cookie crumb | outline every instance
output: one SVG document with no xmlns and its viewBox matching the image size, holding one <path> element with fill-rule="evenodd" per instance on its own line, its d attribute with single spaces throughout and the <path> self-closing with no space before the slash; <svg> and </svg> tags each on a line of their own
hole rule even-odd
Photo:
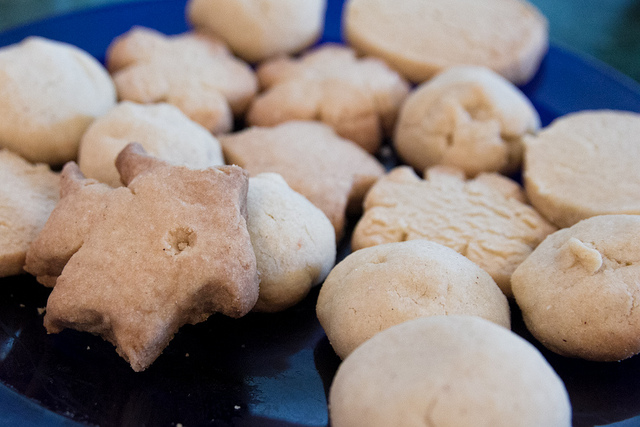
<svg viewBox="0 0 640 427">
<path fill-rule="evenodd" d="M 25 304 L 20 303 L 19 306 L 21 308 L 25 308 Z"/>
<path fill-rule="evenodd" d="M 41 315 L 46 311 L 46 307 L 40 307 L 36 309 L 38 310 L 37 311 L 39 315 Z"/>
<path fill-rule="evenodd" d="M 189 353 L 185 353 L 185 357 L 188 358 L 189 357 Z"/>
</svg>

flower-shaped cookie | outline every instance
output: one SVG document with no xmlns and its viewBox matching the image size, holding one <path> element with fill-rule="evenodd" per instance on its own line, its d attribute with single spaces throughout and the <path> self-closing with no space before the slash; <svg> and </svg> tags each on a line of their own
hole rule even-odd
<svg viewBox="0 0 640 427">
<path fill-rule="evenodd" d="M 202 34 L 188 33 L 172 36 L 166 36 L 154 30 L 141 27 L 136 27 L 114 40 L 107 51 L 107 67 L 112 74 L 120 99 L 143 103 L 167 102 L 178 107 L 189 117 L 215 133 L 227 132 L 233 128 L 233 115 L 240 115 L 246 110 L 257 90 L 257 82 L 254 73 L 247 64 L 233 57 L 223 43 L 209 36 Z"/>
<path fill-rule="evenodd" d="M 378 59 L 370 58 L 358 59 L 349 47 L 327 44 L 304 55 L 300 59 L 282 58 L 271 60 L 261 65 L 257 72 L 261 87 L 268 90 L 256 98 L 247 115 L 248 124 L 259 126 L 271 126 L 290 120 L 319 120 L 333 127 L 337 134 L 355 142 L 371 153 L 377 151 L 383 137 L 391 133 L 401 104 L 408 94 L 409 87 L 407 82 Z"/>
<path fill-rule="evenodd" d="M 522 202 L 522 191 L 516 183 L 498 174 L 482 174 L 472 180 L 465 181 L 463 172 L 457 169 L 433 168 L 427 171 L 427 178 L 423 181 L 406 165 L 394 169 L 371 188 L 364 202 L 365 213 L 356 226 L 352 238 L 352 246 L 354 250 L 379 244 L 416 239 L 426 239 L 450 247 L 473 261 L 489 273 L 507 296 L 512 296 L 510 281 L 511 274 L 542 240 L 556 229 L 531 207 Z"/>
<path fill-rule="evenodd" d="M 246 224 L 246 201 L 248 177 L 240 167 L 232 166 L 195 170 L 180 166 L 173 166 L 145 154 L 138 144 L 129 144 L 118 157 L 116 163 L 126 187 L 113 188 L 83 177 L 75 163 L 68 163 L 62 171 L 61 200 L 52 213 L 44 228 L 28 251 L 25 269 L 46 285 L 55 286 L 48 300 L 44 322 L 49 334 L 68 328 L 94 333 L 113 343 L 121 356 L 129 362 L 135 371 L 144 370 L 157 358 L 181 326 L 201 322 L 217 311 L 232 317 L 241 317 L 253 308 L 258 296 L 258 280 L 255 257 Z"/>
</svg>

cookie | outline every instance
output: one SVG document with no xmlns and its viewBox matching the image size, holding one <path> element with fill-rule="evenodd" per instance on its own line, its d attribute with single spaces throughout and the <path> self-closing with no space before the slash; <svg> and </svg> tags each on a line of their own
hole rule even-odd
<svg viewBox="0 0 640 427">
<path fill-rule="evenodd" d="M 513 292 L 528 329 L 545 346 L 555 352 L 567 356 L 597 361 L 615 361 L 628 358 L 640 352 L 640 315 L 636 309 L 640 295 L 640 264 L 637 257 L 640 247 L 637 237 L 640 232 L 640 215 L 602 215 L 583 220 L 569 228 L 562 229 L 546 238 L 516 270 L 512 277 Z"/>
<path fill-rule="evenodd" d="M 354 250 L 385 243 L 417 239 L 427 239 L 450 247 L 468 258 L 490 274 L 507 297 L 511 296 L 510 277 L 515 269 L 547 235 L 556 229 L 532 208 L 513 195 L 521 192 L 516 182 L 497 174 L 482 174 L 471 180 L 465 180 L 462 172 L 456 169 L 434 168 L 427 171 L 425 180 L 420 179 L 409 166 L 400 166 L 391 171 L 371 188 L 364 201 L 365 212 L 357 224 L 352 237 L 352 246 Z"/>
<path fill-rule="evenodd" d="M 324 24 L 325 11 L 327 4 L 326 0 L 245 0 L 241 1 L 229 0 L 189 0 L 186 7 L 187 20 L 196 28 L 201 31 L 211 32 L 225 41 L 238 57 L 250 62 L 258 62 L 273 56 L 296 53 L 313 44 L 321 35 Z"/>
<path fill-rule="evenodd" d="M 243 114 L 257 91 L 257 80 L 251 68 L 245 63 L 233 57 L 221 41 L 203 34 L 186 33 L 172 36 L 167 36 L 154 30 L 142 27 L 136 27 L 116 38 L 109 46 L 106 57 L 107 66 L 112 73 L 120 99 L 143 103 L 167 102 L 177 107 L 193 120 L 215 133 L 229 132 L 233 126 L 233 117 Z"/>
<path fill-rule="evenodd" d="M 169 104 L 137 104 L 124 100 L 103 116 L 93 122 L 81 139 L 78 157 L 78 164 L 81 171 L 85 176 L 116 187 L 121 185 L 120 176 L 115 166 L 115 160 L 119 152 L 130 142 L 140 143 L 147 153 L 176 165 L 183 165 L 198 169 L 224 164 L 221 148 L 217 139 L 205 128 L 189 119 L 177 108 Z"/>
<path fill-rule="evenodd" d="M 534 207 L 550 221 L 560 227 L 569 227 L 582 219 L 605 214 L 640 214 L 640 172 L 636 161 L 640 156 L 640 147 L 636 139 L 640 132 L 640 114 L 630 112 L 597 110 L 579 112 L 560 117 L 536 135 L 525 138 L 524 183 L 527 195 Z"/>
<path fill-rule="evenodd" d="M 362 199 L 369 188 L 384 172 L 384 168 L 377 159 L 355 144 L 336 135 L 330 127 L 319 122 L 307 121 L 292 121 L 270 128 L 255 127 L 233 134 L 219 137 L 227 164 L 236 164 L 247 170 L 252 176 L 265 172 L 274 172 L 280 174 L 291 188 L 304 196 L 323 212 L 330 220 L 335 230 L 337 241 L 343 236 L 347 213 L 358 213 L 361 209 Z"/>
<path fill-rule="evenodd" d="M 389 243 L 359 250 L 350 254 L 333 269 L 323 284 L 317 300 L 317 316 L 333 348 L 339 357 L 345 359 L 357 347 L 377 333 L 397 324 L 420 317 L 439 315 L 472 315 L 479 316 L 510 329 L 510 311 L 507 299 L 491 277 L 478 266 L 452 249 L 423 239 L 403 242 Z"/>
<path fill-rule="evenodd" d="M 356 58 L 354 51 L 346 46 L 325 44 L 296 58 L 280 58 L 265 62 L 258 68 L 257 73 L 260 85 L 267 90 L 257 97 L 248 111 L 247 120 L 249 124 L 257 126 L 271 126 L 290 120 L 319 120 L 331 126 L 338 135 L 355 142 L 371 153 L 376 153 L 384 136 L 390 136 L 394 127 L 399 108 L 409 92 L 408 83 L 381 60 L 372 58 Z"/>
<path fill-rule="evenodd" d="M 47 165 L 43 164 L 34 165 L 28 162 L 18 155 L 3 149 L 0 153 L 0 277 L 4 277 L 24 273 L 23 267 L 27 250 L 30 244 L 40 232 L 59 199 L 59 175 L 51 171 Z"/>
<path fill-rule="evenodd" d="M 514 85 L 488 68 L 471 66 L 457 66 L 446 69 L 413 91 L 401 108 L 393 142 L 399 157 L 406 163 L 419 170 L 439 164 L 458 167 L 471 177 L 483 172 L 496 172 L 510 174 L 519 170 L 522 158 L 524 136 L 535 133 L 540 126 L 540 120 L 537 112 L 526 96 Z"/>
<path fill-rule="evenodd" d="M 523 84 L 530 80 L 537 70 L 548 46 L 548 25 L 545 17 L 528 2 L 520 0 L 491 0 L 478 2 L 473 0 L 404 0 L 391 2 L 384 0 L 347 0 L 343 22 L 346 39 L 351 45 L 364 54 L 381 57 L 391 66 L 413 82 L 421 83 L 447 67 L 459 65 L 475 65 L 490 68 L 516 84 Z"/>
<path fill-rule="evenodd" d="M 112 81 L 107 72 L 97 60 L 84 51 L 72 45 L 39 37 L 30 37 L 16 44 L 0 48 L 0 135 L 0 146 L 9 149 L 31 162 L 40 162 L 58 165 L 76 158 L 80 138 L 91 122 L 114 106 L 116 101 L 116 92 Z"/>
<path fill-rule="evenodd" d="M 329 412 L 331 425 L 335 427 L 432 426 L 487 427 L 538 426 L 571 427 L 571 407 L 567 392 L 561 380 L 537 349 L 528 342 L 510 331 L 484 319 L 472 316 L 433 316 L 408 321 L 381 332 L 360 346 L 340 365 L 331 385 L 329 397 Z"/>
<path fill-rule="evenodd" d="M 247 198 L 247 208 L 248 216 L 247 225 L 257 262 L 257 267 L 260 278 L 260 293 L 253 311 L 268 312 L 276 312 L 284 310 L 300 302 L 308 293 L 311 288 L 323 281 L 335 263 L 336 252 L 335 233 L 332 225 L 324 213 L 305 198 L 291 189 L 280 175 L 272 173 L 263 173 L 249 179 L 249 188 Z"/>
<path fill-rule="evenodd" d="M 258 297 L 258 280 L 255 257 L 246 225 L 246 200 L 248 177 L 241 168 L 232 165 L 196 171 L 183 166 L 174 166 L 145 154 L 140 145 L 131 143 L 118 156 L 116 163 L 125 187 L 114 188 L 83 177 L 75 163 L 69 162 L 62 171 L 61 199 L 43 229 L 28 250 L 25 269 L 42 283 L 54 286 L 47 302 L 44 323 L 48 333 L 57 333 L 67 328 L 90 332 L 101 336 L 115 345 L 118 353 L 137 371 L 144 370 L 156 359 L 182 325 L 203 322 L 215 311 L 234 318 L 242 316 L 252 309 Z"/>
</svg>

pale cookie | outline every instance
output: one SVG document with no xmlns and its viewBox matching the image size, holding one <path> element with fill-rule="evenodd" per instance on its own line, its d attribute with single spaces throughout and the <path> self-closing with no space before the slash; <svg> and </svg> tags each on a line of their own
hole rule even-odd
<svg viewBox="0 0 640 427">
<path fill-rule="evenodd" d="M 317 301 L 317 316 L 333 348 L 339 357 L 344 359 L 361 344 L 379 332 L 392 326 L 414 318 L 437 315 L 472 315 L 481 317 L 510 329 L 510 311 L 507 299 L 491 277 L 478 266 L 452 249 L 427 240 L 414 240 L 405 242 L 389 243 L 359 250 L 349 255 L 332 270 L 322 286 Z"/>
<path fill-rule="evenodd" d="M 60 191 L 58 174 L 51 171 L 48 166 L 43 164 L 33 165 L 14 153 L 3 149 L 0 152 L 0 277 L 4 277 L 24 273 L 23 268 L 28 247 L 44 226 L 51 212 L 58 201 Z"/>
<path fill-rule="evenodd" d="M 637 306 L 640 299 L 640 263 L 638 259 L 640 244 L 637 237 L 640 233 L 640 215 L 601 215 L 584 220 L 567 229 L 563 229 L 547 237 L 516 270 L 512 277 L 513 292 L 528 328 L 541 343 L 553 351 L 563 355 L 597 361 L 615 361 L 628 358 L 640 352 L 640 311 Z"/>
<path fill-rule="evenodd" d="M 112 80 L 99 62 L 83 50 L 71 45 L 39 37 L 29 37 L 21 42 L 0 49 L 0 136 L 0 147 L 7 148 L 32 162 L 41 162 L 58 165 L 76 158 L 81 136 L 94 119 L 103 114 L 115 105 L 116 93 Z"/>
<path fill-rule="evenodd" d="M 330 127 L 318 122 L 291 121 L 271 128 L 254 127 L 235 134 L 221 136 L 220 140 L 227 163 L 240 165 L 253 176 L 265 172 L 274 172 L 280 174 L 291 188 L 304 196 L 325 213 L 334 227 L 337 239 L 343 236 L 347 213 L 357 213 L 361 211 L 362 199 L 369 188 L 384 172 L 384 168 L 377 159 L 355 144 L 336 135 Z"/>
<path fill-rule="evenodd" d="M 357 224 L 352 237 L 353 250 L 385 243 L 417 239 L 427 239 L 447 246 L 464 255 L 489 273 L 506 295 L 511 296 L 510 276 L 515 269 L 547 235 L 556 230 L 532 208 L 522 202 L 520 196 L 516 196 L 518 186 L 515 182 L 497 174 L 483 174 L 472 180 L 465 180 L 461 171 L 453 169 L 433 168 L 427 171 L 425 180 L 420 179 L 409 166 L 401 166 L 394 169 L 374 185 L 366 196 L 364 204 L 365 212 Z"/>
<path fill-rule="evenodd" d="M 540 120 L 537 112 L 526 96 L 510 82 L 487 68 L 468 66 L 457 66 L 445 70 L 413 91 L 401 108 L 393 142 L 399 156 L 406 163 L 419 170 L 439 164 L 458 167 L 471 177 L 483 172 L 498 172 L 509 174 L 519 170 L 522 158 L 524 136 L 536 132 L 540 126 Z"/>
<path fill-rule="evenodd" d="M 537 70 L 548 46 L 548 28 L 546 18 L 528 2 L 519 0 L 428 0 L 348 0 L 345 6 L 344 26 L 346 38 L 351 45 L 364 54 L 381 57 L 392 67 L 414 82 L 423 82 L 447 67 L 458 65 L 475 65 L 490 68 L 516 84 L 523 84 L 530 80 Z"/>
<path fill-rule="evenodd" d="M 372 58 L 357 58 L 350 48 L 338 45 L 326 44 L 297 58 L 278 58 L 262 64 L 257 71 L 260 85 L 267 90 L 256 98 L 247 114 L 248 124 L 259 126 L 271 126 L 290 120 L 319 120 L 331 126 L 338 135 L 355 142 L 369 152 L 376 153 L 383 137 L 391 135 L 400 106 L 409 93 L 408 83 L 381 60 Z"/>
<path fill-rule="evenodd" d="M 329 396 L 329 414 L 332 427 L 386 427 L 390 426 L 427 427 L 571 427 L 571 405 L 563 382 L 536 348 L 524 339 L 504 328 L 478 317 L 470 316 L 433 316 L 408 321 L 381 332 L 359 347 L 340 365 L 332 383 Z"/>
<path fill-rule="evenodd" d="M 323 212 L 301 195 L 292 190 L 280 175 L 272 173 L 264 173 L 250 178 L 247 199 L 248 220 L 247 225 L 257 262 L 257 267 L 260 278 L 260 293 L 253 311 L 276 312 L 284 310 L 300 302 L 313 286 L 323 281 L 335 263 L 336 251 L 335 233 L 331 223 Z"/>
<path fill-rule="evenodd" d="M 219 40 L 203 34 L 186 33 L 172 36 L 167 36 L 151 29 L 136 26 L 132 30 L 116 38 L 108 48 L 106 59 L 108 67 L 113 76 L 120 99 L 143 103 L 167 102 L 176 106 L 193 120 L 215 133 L 229 132 L 233 126 L 233 116 L 243 114 L 257 91 L 257 80 L 251 68 L 245 63 L 233 57 L 223 44 Z"/>
<path fill-rule="evenodd" d="M 602 214 L 640 214 L 640 169 L 637 162 L 640 157 L 640 145 L 637 140 L 640 133 L 640 113 L 601 110 L 575 113 L 557 119 L 536 136 L 525 139 L 524 183 L 527 195 L 534 207 L 550 221 L 560 227 L 568 227 L 583 219 Z"/>
<path fill-rule="evenodd" d="M 137 104 L 127 101 L 123 101 L 103 116 L 94 121 L 82 138 L 78 156 L 78 164 L 82 173 L 88 178 L 92 178 L 114 187 L 121 186 L 120 176 L 115 166 L 115 160 L 120 151 L 130 142 L 138 142 L 151 155 L 176 165 L 183 165 L 196 169 L 225 164 L 219 142 L 207 129 L 189 119 L 177 108 L 169 104 Z"/>
<path fill-rule="evenodd" d="M 212 33 L 223 39 L 238 56 L 249 62 L 257 62 L 276 55 L 296 53 L 313 44 L 321 35 L 324 25 L 325 11 L 327 4 L 326 0 L 189 0 L 186 7 L 187 20 L 198 29 Z"/>
<path fill-rule="evenodd" d="M 113 343 L 119 353 L 135 371 L 144 370 L 158 357 L 181 326 L 201 322 L 216 312 L 239 318 L 252 309 L 258 297 L 258 278 L 255 258 L 246 224 L 246 198 L 248 183 L 247 173 L 235 165 L 200 170 L 171 165 L 145 154 L 140 144 L 129 144 L 118 157 L 116 163 L 125 187 L 114 188 L 83 177 L 75 163 L 68 163 L 62 171 L 61 199 L 41 232 L 28 251 L 26 270 L 35 275 L 39 281 L 54 287 L 48 299 L 44 324 L 50 334 L 68 328 L 94 333 Z"/>
</svg>

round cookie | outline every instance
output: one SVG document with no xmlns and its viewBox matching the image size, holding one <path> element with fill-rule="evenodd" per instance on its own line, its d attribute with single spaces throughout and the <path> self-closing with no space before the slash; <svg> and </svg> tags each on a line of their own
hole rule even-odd
<svg viewBox="0 0 640 427">
<path fill-rule="evenodd" d="M 281 311 L 298 303 L 307 295 L 312 286 L 323 281 L 335 263 L 336 252 L 335 233 L 331 223 L 324 213 L 305 198 L 291 189 L 280 175 L 273 173 L 263 173 L 249 179 L 249 186 L 247 198 L 247 226 L 256 258 L 260 281 L 259 297 L 253 311 L 274 312 Z"/>
<path fill-rule="evenodd" d="M 602 214 L 640 214 L 640 170 L 636 162 L 640 155 L 640 145 L 637 138 L 640 133 L 640 114 L 630 112 L 603 110 L 577 112 L 559 118 L 535 136 L 525 138 L 524 182 L 527 195 L 533 206 L 550 221 L 560 227 L 568 227 L 583 219 Z"/>
<path fill-rule="evenodd" d="M 124 100 L 103 116 L 94 121 L 82 137 L 78 157 L 78 163 L 81 171 L 86 176 L 116 187 L 121 185 L 120 176 L 115 166 L 115 160 L 119 152 L 129 143 L 134 141 L 140 143 L 149 154 L 177 165 L 183 165 L 198 169 L 224 164 L 224 160 L 219 142 L 207 129 L 189 119 L 178 108 L 168 104 L 138 104 Z"/>
<path fill-rule="evenodd" d="M 51 171 L 47 165 L 43 164 L 33 165 L 11 151 L 3 149 L 0 152 L 0 277 L 4 277 L 24 273 L 25 257 L 30 244 L 43 228 L 50 214 L 58 202 L 60 189 L 58 174 Z"/>
<path fill-rule="evenodd" d="M 250 62 L 257 62 L 276 55 L 298 52 L 314 43 L 320 36 L 323 28 L 326 0 L 190 0 L 187 4 L 187 17 L 191 24 L 198 29 L 212 33 L 223 39 L 238 56 Z"/>
<path fill-rule="evenodd" d="M 330 419 L 332 427 L 380 427 L 395 426 L 418 427 L 514 427 L 569 427 L 571 423 L 571 408 L 567 392 L 561 380 L 534 346 L 510 331 L 478 317 L 470 316 L 433 316 L 408 321 L 381 332 L 360 346 L 340 365 L 330 389 L 329 400 Z"/>
<path fill-rule="evenodd" d="M 414 240 L 387 244 L 359 250 L 349 255 L 332 270 L 322 286 L 317 303 L 317 315 L 331 344 L 338 355 L 344 359 L 358 346 L 379 332 L 392 326 L 417 317 L 458 314 L 479 316 L 505 327 L 510 328 L 510 309 L 506 298 L 492 278 L 473 262 L 448 247 L 425 240 Z"/>
<path fill-rule="evenodd" d="M 463 170 L 467 176 L 474 176 L 482 172 L 499 172 L 507 174 L 514 172 L 520 167 L 523 148 L 523 136 L 536 132 L 540 125 L 538 113 L 525 95 L 509 81 L 487 68 L 472 66 L 456 66 L 445 70 L 413 91 L 402 106 L 395 132 L 394 145 L 399 156 L 408 164 L 419 170 L 439 164 L 457 167 Z"/>
<path fill-rule="evenodd" d="M 83 50 L 71 45 L 39 37 L 29 37 L 21 42 L 0 49 L 0 136 L 0 146 L 12 150 L 31 162 L 43 162 L 57 165 L 76 158 L 80 138 L 92 121 L 110 109 L 116 102 L 116 94 L 113 82 L 106 71 L 98 61 Z"/>
<path fill-rule="evenodd" d="M 430 1 L 416 0 L 350 0 L 345 4 L 344 25 L 346 38 L 350 44 L 362 53 L 383 58 L 388 64 L 409 79 L 418 83 L 426 80 L 445 68 L 456 65 L 475 65 L 488 67 L 516 84 L 524 84 L 534 75 L 548 46 L 548 34 L 547 21 L 541 13 L 526 1 L 516 0 L 434 0 Z"/>
<path fill-rule="evenodd" d="M 515 298 L 528 328 L 541 343 L 553 351 L 563 355 L 598 361 L 615 361 L 625 359 L 640 352 L 640 313 L 637 309 L 640 292 L 640 263 L 637 255 L 640 251 L 640 243 L 637 237 L 640 233 L 640 215 L 603 215 L 584 220 L 567 229 L 563 229 L 547 237 L 516 270 L 512 277 L 512 286 Z"/>
</svg>

